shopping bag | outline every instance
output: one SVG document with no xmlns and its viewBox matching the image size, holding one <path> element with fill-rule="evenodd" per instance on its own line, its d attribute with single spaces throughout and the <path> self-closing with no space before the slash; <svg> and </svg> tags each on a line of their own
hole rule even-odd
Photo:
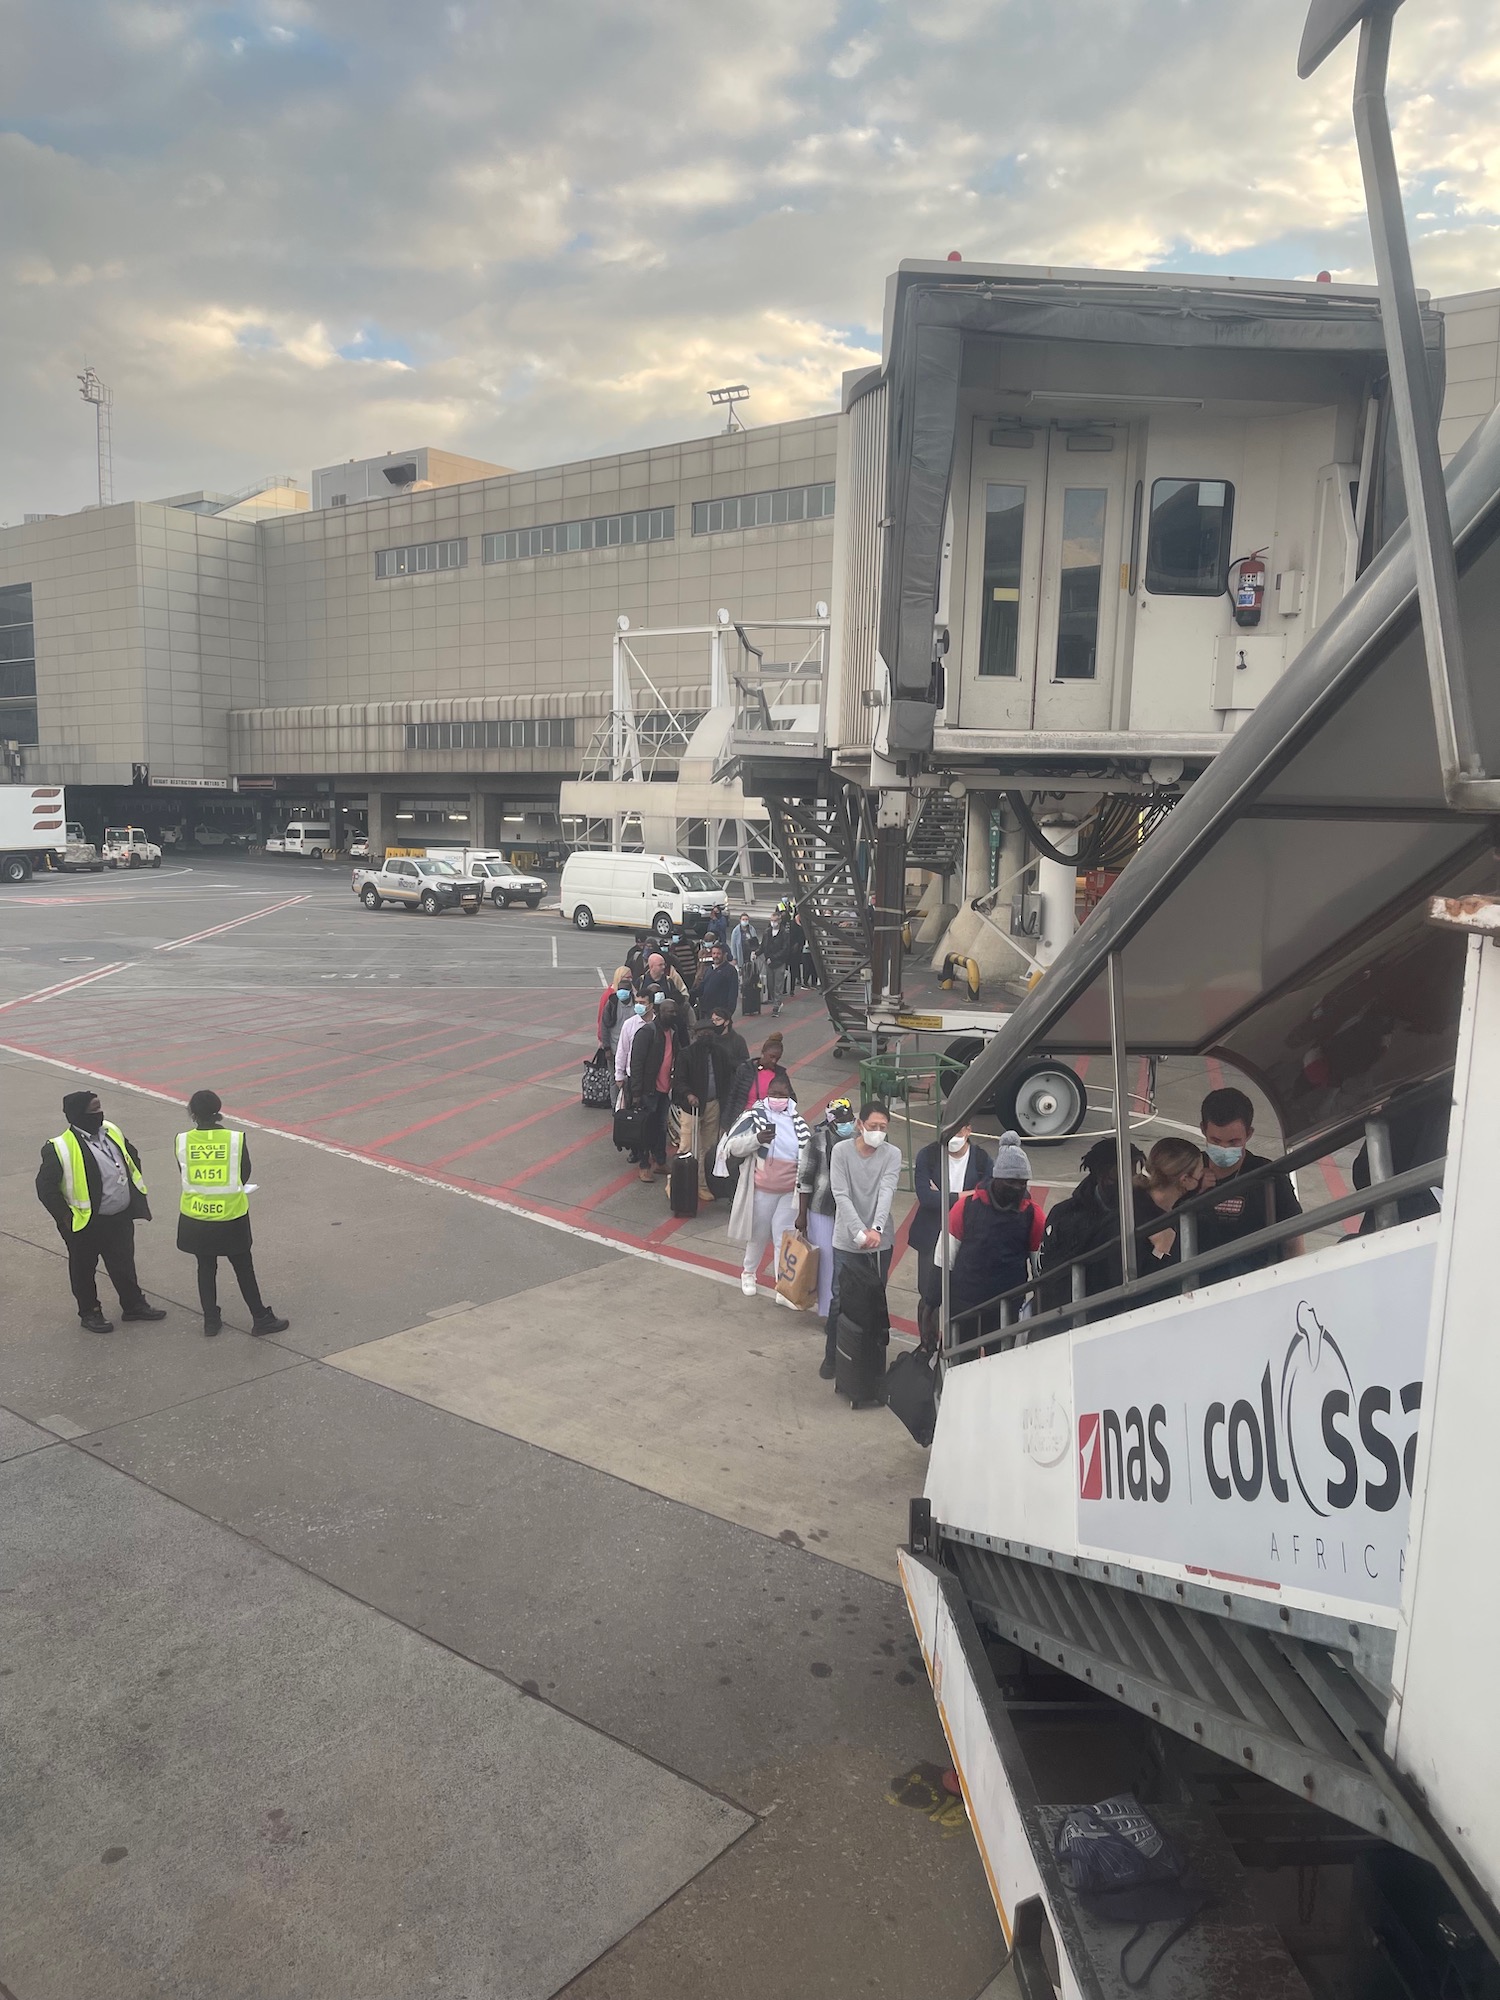
<svg viewBox="0 0 1500 2000">
<path fill-rule="evenodd" d="M 780 1242 L 775 1289 L 780 1296 L 799 1309 L 809 1309 L 817 1303 L 819 1250 L 795 1229 L 783 1232 Z"/>
<path fill-rule="evenodd" d="M 611 1062 L 607 1051 L 602 1048 L 582 1069 L 581 1104 L 588 1108 L 609 1108 L 613 1102 L 614 1086 Z"/>
</svg>

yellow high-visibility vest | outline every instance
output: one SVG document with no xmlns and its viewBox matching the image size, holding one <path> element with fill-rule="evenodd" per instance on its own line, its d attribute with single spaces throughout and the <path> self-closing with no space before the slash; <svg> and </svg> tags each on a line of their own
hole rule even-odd
<svg viewBox="0 0 1500 2000">
<path fill-rule="evenodd" d="M 62 1168 L 62 1190 L 71 1212 L 71 1225 L 74 1232 L 84 1229 L 93 1217 L 81 1143 L 71 1127 L 51 1141 Z M 122 1133 L 117 1126 L 106 1122 L 101 1130 L 116 1146 L 131 1182 L 143 1197 L 147 1194 L 146 1184 L 127 1147 Z"/>
<path fill-rule="evenodd" d="M 202 1221 L 229 1221 L 247 1215 L 249 1205 L 241 1174 L 244 1134 L 237 1130 L 219 1127 L 208 1129 L 196 1129 L 176 1136 L 176 1155 L 182 1176 L 181 1214 Z"/>
</svg>

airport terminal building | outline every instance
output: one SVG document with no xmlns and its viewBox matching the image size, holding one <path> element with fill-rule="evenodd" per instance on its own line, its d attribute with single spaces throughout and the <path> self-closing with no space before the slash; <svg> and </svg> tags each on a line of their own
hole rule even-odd
<svg viewBox="0 0 1500 2000">
<path fill-rule="evenodd" d="M 647 706 L 689 726 L 711 706 L 711 631 L 725 623 L 832 620 L 832 650 L 858 645 L 859 549 L 875 560 L 896 515 L 883 451 L 870 458 L 871 370 L 845 382 L 845 411 L 525 472 L 430 447 L 350 461 L 234 496 L 197 492 L 34 519 L 0 531 L 0 777 L 69 787 L 69 810 L 91 833 L 124 820 L 185 840 L 199 827 L 264 836 L 298 817 L 334 818 L 336 837 L 368 829 L 372 846 L 438 839 L 554 855 L 564 837 L 558 791 L 566 779 L 608 775 L 615 640 L 627 620 Z M 1489 292 L 1430 302 L 1443 385 L 1441 449 L 1450 458 L 1500 397 L 1500 295 Z M 1060 473 L 1103 465 L 1115 431 L 1147 406 L 1164 437 L 1192 399 L 1152 392 L 1116 399 L 1084 434 L 1054 438 Z M 960 387 L 966 417 L 993 419 L 985 449 L 1009 465 L 1040 465 L 1044 453 L 1015 456 L 1043 419 L 986 375 Z M 960 656 L 948 664 L 960 729 L 983 750 L 1011 681 L 980 676 L 968 694 Z M 1079 330 L 1059 325 L 1012 342 L 1032 370 L 1072 366 Z M 1122 274 L 1033 274 L 1089 296 L 1127 282 Z M 1372 310 L 1370 299 L 1303 285 L 1325 315 Z M 1154 725 L 1169 732 L 1203 728 L 1174 697 Z M 943 576 L 963 568 L 953 548 L 955 491 L 949 492 Z M 1140 286 L 1186 296 L 1197 281 L 1151 273 Z M 1031 473 L 1007 472 L 991 493 L 1019 492 Z M 1134 567 L 1120 544 L 1121 603 Z M 1065 402 L 1046 421 L 1068 429 Z M 868 739 L 873 707 L 853 733 Z"/>
<path fill-rule="evenodd" d="M 341 831 L 367 826 L 377 845 L 402 835 L 543 846 L 557 835 L 558 784 L 588 768 L 609 728 L 612 645 L 622 617 L 635 629 L 708 628 L 724 609 L 735 620 L 808 619 L 831 592 L 837 416 L 830 415 L 522 473 L 432 449 L 387 454 L 313 472 L 311 492 L 284 483 L 241 499 L 203 492 L 79 511 L 0 530 L 0 737 L 9 779 L 68 786 L 70 808 L 94 829 L 116 819 L 191 832 L 199 822 L 265 833 L 298 813 L 338 813 Z M 641 642 L 651 680 L 673 712 L 693 714 L 709 705 L 706 638 Z"/>
</svg>

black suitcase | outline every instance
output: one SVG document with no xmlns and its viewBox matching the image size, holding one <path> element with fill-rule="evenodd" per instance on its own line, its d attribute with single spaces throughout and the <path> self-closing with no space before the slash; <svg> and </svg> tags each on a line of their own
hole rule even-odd
<svg viewBox="0 0 1500 2000">
<path fill-rule="evenodd" d="M 877 1403 L 883 1399 L 887 1334 L 883 1329 L 878 1331 L 857 1324 L 841 1311 L 836 1325 L 836 1361 L 835 1390 L 853 1405 Z"/>
<path fill-rule="evenodd" d="M 897 1357 L 885 1375 L 884 1391 L 887 1407 L 899 1418 L 919 1445 L 925 1448 L 931 1445 L 935 1430 L 937 1411 L 937 1358 L 934 1350 L 920 1347 Z"/>
<path fill-rule="evenodd" d="M 762 998 L 757 962 L 753 957 L 742 974 L 741 987 L 741 1012 L 744 1017 L 760 1015 Z"/>
<path fill-rule="evenodd" d="M 677 1154 L 671 1162 L 669 1178 L 669 1204 L 672 1216 L 687 1219 L 695 1218 L 699 1210 L 699 1169 L 696 1154 Z"/>
</svg>

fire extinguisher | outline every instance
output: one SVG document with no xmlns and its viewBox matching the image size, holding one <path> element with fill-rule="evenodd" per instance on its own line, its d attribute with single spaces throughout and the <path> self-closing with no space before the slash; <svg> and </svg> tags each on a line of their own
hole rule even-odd
<svg viewBox="0 0 1500 2000">
<path fill-rule="evenodd" d="M 1233 595 L 1235 620 L 1242 627 L 1254 627 L 1260 623 L 1266 584 L 1267 570 L 1265 560 L 1267 550 L 1263 548 L 1231 562 L 1230 570 L 1239 572 Z"/>
</svg>

